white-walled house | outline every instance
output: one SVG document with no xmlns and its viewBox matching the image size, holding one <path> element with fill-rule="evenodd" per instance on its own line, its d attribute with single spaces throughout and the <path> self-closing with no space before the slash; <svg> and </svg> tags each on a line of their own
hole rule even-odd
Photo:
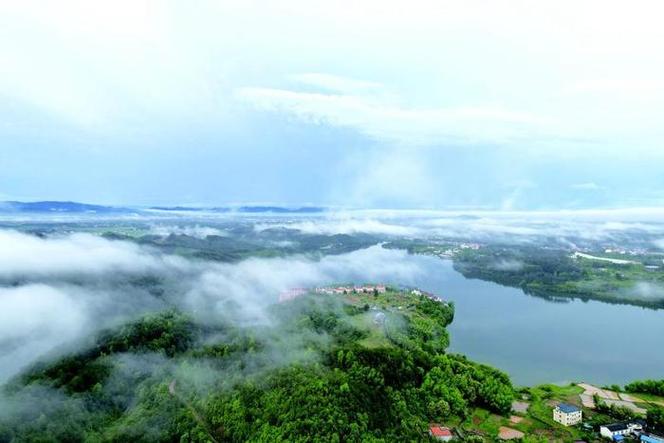
<svg viewBox="0 0 664 443">
<path fill-rule="evenodd" d="M 562 403 L 553 409 L 553 420 L 566 426 L 572 426 L 582 422 L 582 413 L 581 409 L 573 405 Z"/>
<path fill-rule="evenodd" d="M 620 436 L 630 435 L 639 433 L 643 431 L 643 425 L 638 420 L 634 422 L 626 422 L 616 423 L 604 425 L 600 427 L 600 435 L 607 438 L 611 439 L 615 439 L 615 437 Z"/>
</svg>

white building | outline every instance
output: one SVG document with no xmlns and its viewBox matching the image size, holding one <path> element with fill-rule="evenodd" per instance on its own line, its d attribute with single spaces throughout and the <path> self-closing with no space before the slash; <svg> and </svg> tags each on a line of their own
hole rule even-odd
<svg viewBox="0 0 664 443">
<path fill-rule="evenodd" d="M 582 413 L 581 409 L 573 405 L 562 403 L 553 409 L 553 420 L 566 426 L 572 426 L 582 422 Z"/>
<path fill-rule="evenodd" d="M 635 434 L 639 433 L 643 431 L 643 427 L 641 423 L 635 422 L 623 422 L 619 423 L 616 423 L 600 426 L 600 435 L 607 438 L 611 439 L 615 439 L 616 436 L 623 436 Z"/>
</svg>

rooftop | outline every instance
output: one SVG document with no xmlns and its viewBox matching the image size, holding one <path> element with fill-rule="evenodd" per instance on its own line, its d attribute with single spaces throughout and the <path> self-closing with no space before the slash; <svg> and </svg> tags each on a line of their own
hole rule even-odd
<svg viewBox="0 0 664 443">
<path fill-rule="evenodd" d="M 612 424 L 604 425 L 603 427 L 607 428 L 609 431 L 613 432 L 620 431 L 624 430 L 628 428 L 628 425 L 625 423 L 614 423 Z"/>
<path fill-rule="evenodd" d="M 562 403 L 557 406 L 559 410 L 565 413 L 572 413 L 580 411 L 581 410 L 577 407 L 573 405 L 565 403 Z"/>
<path fill-rule="evenodd" d="M 452 433 L 450 429 L 446 427 L 442 427 L 437 425 L 434 425 L 430 426 L 430 432 L 432 436 L 437 437 L 445 437 L 452 436 Z"/>
</svg>

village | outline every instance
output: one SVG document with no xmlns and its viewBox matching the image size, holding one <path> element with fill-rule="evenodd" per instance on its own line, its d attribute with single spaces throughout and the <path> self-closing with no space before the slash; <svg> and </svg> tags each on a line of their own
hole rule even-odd
<svg viewBox="0 0 664 443">
<path fill-rule="evenodd" d="M 629 394 L 595 386 L 587 383 L 578 383 L 563 387 L 549 385 L 523 390 L 521 398 L 513 402 L 511 415 L 507 418 L 477 414 L 471 420 L 471 429 L 464 423 L 440 424 L 434 423 L 429 426 L 429 435 L 439 441 L 465 441 L 469 435 L 485 438 L 489 432 L 496 433 L 499 440 L 506 441 L 510 440 L 519 441 L 528 435 L 538 435 L 550 441 L 573 441 L 577 443 L 596 441 L 664 443 L 664 436 L 657 435 L 649 431 L 645 418 L 646 409 L 642 406 L 653 401 L 658 405 L 664 405 L 661 400 L 645 400 L 634 394 Z M 633 412 L 637 418 L 613 421 L 600 414 L 597 409 L 600 404 L 611 407 L 625 408 Z M 585 439 L 574 437 L 580 435 L 590 436 Z M 484 419 L 484 423 L 478 422 L 480 417 Z"/>
<path fill-rule="evenodd" d="M 278 300 L 280 303 L 295 299 L 308 294 L 327 295 L 375 294 L 383 294 L 390 290 L 398 291 L 416 296 L 423 296 L 437 302 L 446 303 L 442 298 L 432 293 L 421 290 L 417 288 L 405 287 L 394 288 L 385 284 L 367 284 L 363 285 L 318 286 L 313 288 L 292 288 L 282 291 L 279 295 Z"/>
<path fill-rule="evenodd" d="M 463 419 L 453 418 L 448 421 L 430 424 L 428 431 L 430 438 L 439 441 L 487 441 L 495 438 L 502 441 L 520 441 L 528 436 L 536 435 L 550 441 L 592 442 L 597 441 L 664 443 L 664 437 L 651 433 L 644 419 L 649 404 L 653 401 L 660 406 L 664 405 L 664 400 L 643 399 L 636 394 L 628 394 L 615 389 L 602 388 L 586 383 L 575 383 L 568 386 L 547 385 L 520 389 L 518 399 L 513 402 L 511 414 L 502 417 L 478 407 L 471 416 Z M 337 284 L 307 288 L 298 287 L 282 291 L 279 295 L 279 302 L 283 303 L 305 296 L 341 296 L 355 303 L 369 303 L 365 306 L 370 310 L 373 323 L 383 326 L 387 312 L 404 312 L 411 300 L 425 298 L 447 305 L 441 297 L 414 287 L 379 284 Z M 631 412 L 634 418 L 625 420 L 613 420 L 606 413 L 606 408 L 622 408 Z M 383 294 L 390 295 L 391 308 L 376 297 Z"/>
</svg>

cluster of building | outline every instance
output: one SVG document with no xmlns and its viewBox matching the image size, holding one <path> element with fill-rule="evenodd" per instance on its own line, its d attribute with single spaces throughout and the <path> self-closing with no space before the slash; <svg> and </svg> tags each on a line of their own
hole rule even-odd
<svg viewBox="0 0 664 443">
<path fill-rule="evenodd" d="M 385 284 L 377 284 L 376 285 L 328 286 L 320 287 L 316 287 L 312 289 L 302 288 L 292 288 L 282 291 L 279 295 L 278 302 L 283 302 L 291 300 L 310 293 L 322 295 L 337 295 L 358 294 L 362 293 L 369 294 L 383 294 L 388 290 Z M 441 303 L 446 303 L 442 298 L 434 294 L 415 288 L 402 288 L 403 291 L 412 295 L 426 297 L 434 301 Z"/>
<path fill-rule="evenodd" d="M 316 287 L 314 290 L 315 293 L 320 294 L 325 294 L 329 295 L 338 294 L 365 293 L 386 293 L 386 286 L 382 284 L 377 285 L 349 286 L 327 287 Z"/>
<path fill-rule="evenodd" d="M 650 251 L 644 248 L 638 248 L 628 249 L 620 248 L 608 247 L 604 249 L 604 253 L 609 254 L 632 255 L 641 255 L 646 254 Z"/>
<path fill-rule="evenodd" d="M 443 299 L 435 295 L 435 294 L 424 291 L 422 291 L 418 289 L 411 289 L 409 292 L 413 295 L 426 297 L 434 301 L 438 302 L 445 303 Z"/>
<path fill-rule="evenodd" d="M 616 442 L 620 442 L 627 438 L 638 439 L 643 442 L 650 443 L 664 443 L 664 438 L 644 432 L 647 424 L 642 420 L 637 419 L 635 420 L 602 425 L 599 430 L 601 436 Z M 565 403 L 561 403 L 553 409 L 553 420 L 566 426 L 571 426 L 576 425 L 582 422 L 582 412 L 579 407 Z"/>
<path fill-rule="evenodd" d="M 441 258 L 452 258 L 463 250 L 469 249 L 474 250 L 479 250 L 481 247 L 481 245 L 477 243 L 460 243 L 455 247 L 442 250 L 443 249 L 433 249 L 428 251 L 428 253 L 435 255 Z"/>
<path fill-rule="evenodd" d="M 621 442 L 628 438 L 632 441 L 635 439 L 645 443 L 664 443 L 664 437 L 657 436 L 646 432 L 646 422 L 638 419 L 629 421 L 610 424 L 602 425 L 599 430 L 601 436 L 616 442 Z M 553 420 L 565 426 L 574 426 L 582 423 L 582 409 L 572 404 L 564 403 L 559 403 L 553 410 Z M 441 441 L 450 441 L 455 437 L 454 433 L 450 428 L 435 424 L 429 425 L 429 435 L 434 438 Z M 512 439 L 516 437 L 502 436 L 502 430 L 507 428 L 501 428 L 500 439 Z M 522 437 L 524 433 L 519 433 Z"/>
<path fill-rule="evenodd" d="M 650 443 L 664 443 L 664 437 L 662 437 L 651 434 L 645 432 L 646 424 L 644 420 L 633 420 L 604 425 L 600 427 L 600 435 L 613 441 L 618 442 L 624 441 L 628 437 L 634 439 L 638 439 L 643 442 Z"/>
<path fill-rule="evenodd" d="M 385 293 L 387 289 L 385 285 L 381 284 L 376 285 L 350 286 L 322 287 L 316 287 L 312 289 L 302 288 L 292 288 L 282 291 L 279 295 L 279 302 L 289 301 L 312 292 L 318 294 L 335 295 L 340 295 L 356 293 Z"/>
</svg>

